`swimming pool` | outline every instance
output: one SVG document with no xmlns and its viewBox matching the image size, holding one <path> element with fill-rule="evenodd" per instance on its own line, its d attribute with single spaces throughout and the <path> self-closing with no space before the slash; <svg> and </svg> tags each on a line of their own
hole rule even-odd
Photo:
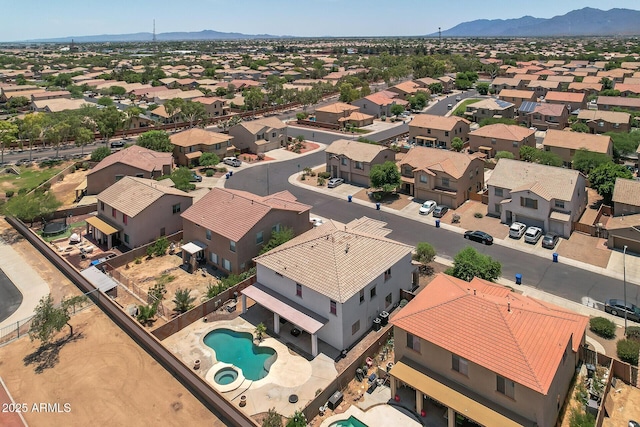
<svg viewBox="0 0 640 427">
<path fill-rule="evenodd" d="M 262 379 L 268 374 L 270 366 L 274 363 L 277 357 L 275 350 L 269 347 L 258 347 L 253 344 L 253 337 L 251 333 L 238 332 L 227 329 L 217 329 L 207 334 L 204 338 L 204 343 L 215 351 L 217 360 L 223 362 L 232 364 L 240 368 L 245 378 L 255 381 Z"/>
<path fill-rule="evenodd" d="M 367 427 L 367 425 L 363 423 L 359 420 L 353 416 L 351 416 L 346 420 L 342 420 L 331 424 L 330 427 Z"/>
</svg>

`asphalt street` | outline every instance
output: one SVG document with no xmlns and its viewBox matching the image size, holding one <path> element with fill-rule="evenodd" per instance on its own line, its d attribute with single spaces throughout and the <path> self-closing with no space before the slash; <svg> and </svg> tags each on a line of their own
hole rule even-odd
<svg viewBox="0 0 640 427">
<path fill-rule="evenodd" d="M 0 322 L 2 322 L 14 313 L 19 307 L 22 302 L 23 298 L 21 293 L 1 269 L 0 270 Z"/>
</svg>

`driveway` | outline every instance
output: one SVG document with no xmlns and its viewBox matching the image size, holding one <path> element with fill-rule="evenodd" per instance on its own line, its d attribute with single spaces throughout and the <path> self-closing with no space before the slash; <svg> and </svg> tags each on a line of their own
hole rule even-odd
<svg viewBox="0 0 640 427">
<path fill-rule="evenodd" d="M 0 268 L 0 323 L 10 316 L 19 308 L 21 303 L 22 303 L 23 297 L 21 293 L 18 289 L 2 270 Z"/>
</svg>

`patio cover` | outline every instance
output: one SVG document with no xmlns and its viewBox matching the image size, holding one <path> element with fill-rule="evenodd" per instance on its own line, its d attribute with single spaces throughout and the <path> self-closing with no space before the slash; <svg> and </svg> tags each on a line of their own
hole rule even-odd
<svg viewBox="0 0 640 427">
<path fill-rule="evenodd" d="M 202 151 L 194 151 L 196 152 L 186 153 L 185 156 L 188 159 L 193 159 L 198 158 L 203 154 Z"/>
<path fill-rule="evenodd" d="M 201 251 L 207 247 L 205 244 L 198 241 L 193 241 L 181 246 L 181 249 L 192 255 L 197 253 Z"/>
<path fill-rule="evenodd" d="M 118 232 L 118 230 L 109 224 L 102 220 L 97 217 L 91 217 L 87 219 L 86 218 L 86 222 L 94 227 L 104 234 L 106 235 L 110 235 Z"/>
<path fill-rule="evenodd" d="M 328 320 L 294 302 L 274 291 L 259 283 L 253 285 L 248 287 L 240 292 L 246 296 L 252 299 L 258 304 L 288 320 L 293 324 L 308 332 L 310 334 L 314 334 L 326 324 Z"/>
<path fill-rule="evenodd" d="M 415 389 L 436 400 L 446 406 L 451 408 L 460 414 L 484 426 L 519 427 L 522 425 L 461 393 L 400 361 L 392 367 L 390 374 L 391 376 L 407 384 Z"/>
<path fill-rule="evenodd" d="M 420 136 L 416 136 L 415 139 L 422 140 L 430 141 L 433 142 L 437 141 L 437 138 L 433 137 Z"/>
<path fill-rule="evenodd" d="M 564 213 L 556 211 L 552 211 L 550 215 L 550 219 L 562 222 L 569 222 L 571 218 L 569 214 Z"/>
<path fill-rule="evenodd" d="M 81 275 L 85 278 L 94 286 L 99 290 L 106 293 L 112 289 L 117 287 L 117 283 L 113 279 L 102 272 L 94 266 L 93 266 L 81 271 Z"/>
</svg>

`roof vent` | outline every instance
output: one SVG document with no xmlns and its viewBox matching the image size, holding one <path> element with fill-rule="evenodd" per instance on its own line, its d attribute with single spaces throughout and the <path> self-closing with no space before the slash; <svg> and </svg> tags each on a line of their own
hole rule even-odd
<svg viewBox="0 0 640 427">
<path fill-rule="evenodd" d="M 348 253 L 350 247 L 348 243 L 347 242 L 345 249 L 345 253 Z"/>
<path fill-rule="evenodd" d="M 507 306 L 508 308 L 508 312 L 511 312 L 510 306 L 510 302 L 509 301 Z"/>
<path fill-rule="evenodd" d="M 475 297 L 476 293 L 476 289 L 473 290 L 473 294 Z"/>
</svg>

